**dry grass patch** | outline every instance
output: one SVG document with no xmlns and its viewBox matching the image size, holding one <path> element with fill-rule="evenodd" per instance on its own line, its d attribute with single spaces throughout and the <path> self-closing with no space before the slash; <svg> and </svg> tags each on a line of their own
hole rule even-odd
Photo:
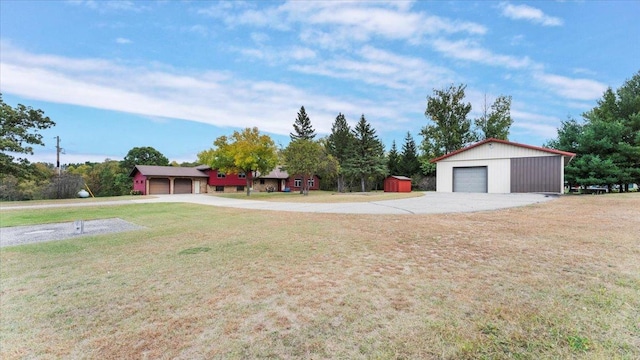
<svg viewBox="0 0 640 360">
<path fill-rule="evenodd" d="M 437 359 L 640 358 L 640 224 L 640 195 L 612 195 L 604 196 L 565 197 L 543 204 L 499 211 L 468 214 L 390 216 L 318 214 L 286 214 L 179 204 L 141 204 L 99 209 L 120 213 L 118 217 L 149 227 L 144 231 L 65 241 L 67 247 L 54 252 L 54 244 L 30 245 L 1 250 L 0 358 L 285 358 L 430 358 Z M 30 211 L 32 217 L 59 214 L 61 210 Z M 30 219 L 13 211 L 2 215 L 19 216 L 22 222 Z"/>
</svg>

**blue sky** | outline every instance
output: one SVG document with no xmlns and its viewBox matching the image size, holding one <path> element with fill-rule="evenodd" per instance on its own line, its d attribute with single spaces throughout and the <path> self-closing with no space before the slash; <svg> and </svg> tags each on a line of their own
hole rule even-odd
<svg viewBox="0 0 640 360">
<path fill-rule="evenodd" d="M 304 105 L 319 135 L 327 135 L 338 112 L 344 113 L 352 126 L 364 113 L 388 148 L 394 139 L 400 147 L 407 130 L 420 142 L 419 130 L 429 122 L 424 113 L 427 98 L 433 91 L 454 84 L 467 84 L 467 99 L 473 106 L 471 118 L 478 116 L 486 94 L 489 103 L 499 95 L 513 96 L 510 140 L 541 146 L 568 115 L 577 118 L 585 111 L 591 109 L 607 87 L 617 88 L 640 69 L 640 1 L 540 1 L 520 2 L 459 1 L 374 1 L 213 2 L 201 1 L 0 1 L 0 88 L 5 102 L 13 106 L 20 103 L 44 110 L 58 125 L 42 133 L 47 146 L 38 148 L 31 160 L 55 162 L 55 136 L 61 136 L 62 163 L 122 159 L 133 146 L 153 146 L 173 161 L 195 161 L 197 152 L 210 148 L 215 138 L 241 128 L 256 126 L 284 147 L 300 106 Z"/>
</svg>

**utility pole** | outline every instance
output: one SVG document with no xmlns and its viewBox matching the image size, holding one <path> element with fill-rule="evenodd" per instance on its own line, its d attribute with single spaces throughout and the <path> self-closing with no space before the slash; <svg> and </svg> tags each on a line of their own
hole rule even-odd
<svg viewBox="0 0 640 360">
<path fill-rule="evenodd" d="M 63 149 L 60 146 L 60 137 L 58 136 L 56 136 L 57 144 L 56 143 L 57 159 L 56 164 L 58 175 L 59 176 L 61 175 L 60 158 L 60 153 L 61 153 Z"/>
</svg>

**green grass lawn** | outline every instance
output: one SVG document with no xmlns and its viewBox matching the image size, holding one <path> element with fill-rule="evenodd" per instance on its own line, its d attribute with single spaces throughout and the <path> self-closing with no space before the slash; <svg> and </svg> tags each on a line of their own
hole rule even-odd
<svg viewBox="0 0 640 360">
<path fill-rule="evenodd" d="M 604 196 L 567 197 L 537 205 L 499 211 L 467 214 L 387 216 L 265 212 L 171 203 L 0 211 L 3 226 L 117 217 L 147 227 L 143 230 L 0 249 L 0 359 L 44 358 L 206 358 L 495 359 L 585 358 L 590 359 L 640 359 L 640 221 L 640 195 L 608 195 Z"/>
<path fill-rule="evenodd" d="M 18 201 L 0 201 L 0 207 L 24 206 L 33 205 L 65 204 L 81 203 L 104 202 L 113 201 L 132 200 L 141 199 L 141 196 L 132 196 L 129 195 L 125 196 L 119 196 L 87 198 L 59 199 L 38 200 Z"/>
</svg>

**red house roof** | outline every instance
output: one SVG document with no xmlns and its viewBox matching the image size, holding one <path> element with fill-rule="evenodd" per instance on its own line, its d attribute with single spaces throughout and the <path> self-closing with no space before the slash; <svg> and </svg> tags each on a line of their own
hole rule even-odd
<svg viewBox="0 0 640 360">
<path fill-rule="evenodd" d="M 574 153 L 568 152 L 547 148 L 517 143 L 499 139 L 489 138 L 469 146 L 452 152 L 434 159 L 430 160 L 431 163 L 435 163 L 442 160 L 453 156 L 463 152 L 485 144 L 493 142 L 498 143 L 514 146 L 530 149 L 536 150 L 563 156 L 572 158 L 577 155 Z"/>
</svg>

